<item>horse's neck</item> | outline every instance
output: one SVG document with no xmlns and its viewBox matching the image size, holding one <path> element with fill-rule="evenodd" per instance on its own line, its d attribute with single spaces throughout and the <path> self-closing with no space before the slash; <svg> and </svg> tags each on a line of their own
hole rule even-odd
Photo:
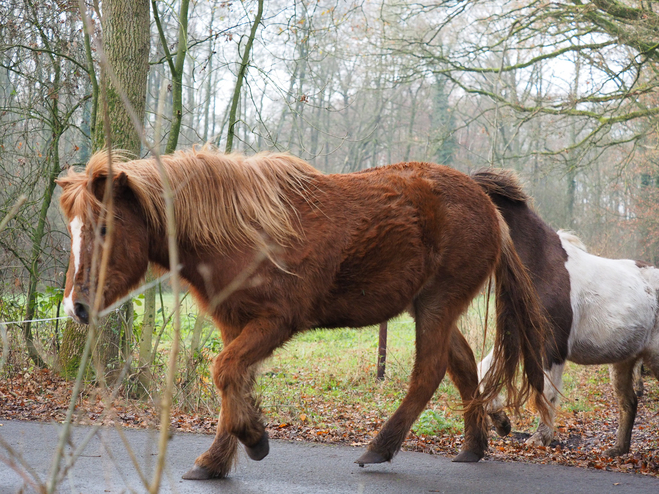
<svg viewBox="0 0 659 494">
<path fill-rule="evenodd" d="M 241 277 L 249 270 L 254 270 L 256 260 L 260 259 L 257 248 L 245 246 L 233 248 L 226 252 L 213 247 L 203 248 L 195 248 L 185 242 L 178 241 L 177 245 L 178 251 L 179 274 L 182 279 L 193 288 L 196 295 L 205 304 L 211 303 L 217 295 Z M 169 250 L 167 246 L 167 238 L 165 237 L 155 242 L 151 242 L 149 261 L 169 271 L 170 267 Z"/>
<path fill-rule="evenodd" d="M 168 239 L 166 235 L 157 235 L 153 233 L 150 233 L 149 237 L 148 257 L 150 262 L 155 264 L 165 269 L 169 270 L 170 264 L 170 260 L 168 243 Z"/>
</svg>

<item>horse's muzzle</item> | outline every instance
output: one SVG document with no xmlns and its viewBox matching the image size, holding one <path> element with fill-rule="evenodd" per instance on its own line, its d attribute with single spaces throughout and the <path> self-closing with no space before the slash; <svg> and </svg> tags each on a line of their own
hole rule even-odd
<svg viewBox="0 0 659 494">
<path fill-rule="evenodd" d="M 74 303 L 74 312 L 75 316 L 81 323 L 85 324 L 89 324 L 89 307 L 85 304 L 78 302 Z"/>
</svg>

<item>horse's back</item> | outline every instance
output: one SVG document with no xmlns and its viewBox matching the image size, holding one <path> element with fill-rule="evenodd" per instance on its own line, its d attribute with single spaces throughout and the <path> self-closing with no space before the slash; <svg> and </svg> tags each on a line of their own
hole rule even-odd
<svg viewBox="0 0 659 494">
<path fill-rule="evenodd" d="M 375 324 L 405 310 L 425 285 L 440 276 L 454 278 L 460 283 L 480 285 L 492 270 L 499 254 L 500 233 L 496 212 L 491 202 L 466 175 L 446 167 L 424 163 L 408 163 L 392 165 L 363 172 L 317 177 L 312 187 L 314 205 L 300 210 L 300 219 L 305 235 L 307 257 L 300 269 L 315 265 L 314 273 L 325 277 L 322 291 L 317 291 L 314 312 L 318 317 L 314 325 L 333 326 Z"/>
<path fill-rule="evenodd" d="M 612 363 L 638 355 L 647 344 L 653 333 L 657 315 L 658 302 L 656 289 L 652 287 L 635 261 L 624 259 L 610 259 L 589 254 L 575 245 L 565 237 L 561 236 L 563 246 L 568 254 L 567 269 L 570 274 L 571 287 L 570 294 L 573 312 L 573 327 L 569 341 L 569 359 L 580 364 L 597 364 Z"/>
<path fill-rule="evenodd" d="M 450 229 L 452 234 L 482 236 L 500 232 L 495 209 L 491 201 L 482 190 L 469 176 L 447 166 L 421 162 L 405 162 L 346 174 L 327 175 L 327 179 L 338 186 L 334 192 L 341 195 L 341 202 L 348 208 L 354 208 L 358 215 L 358 205 L 362 206 L 367 213 L 386 205 L 397 196 L 412 208 L 407 211 L 413 214 L 427 226 L 429 230 Z M 401 210 L 397 209 L 397 214 L 404 214 Z M 432 242 L 436 239 L 428 238 Z"/>
</svg>

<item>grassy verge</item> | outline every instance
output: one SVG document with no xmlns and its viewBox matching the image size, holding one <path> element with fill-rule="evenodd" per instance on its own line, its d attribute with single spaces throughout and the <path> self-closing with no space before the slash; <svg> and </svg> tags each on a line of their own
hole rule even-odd
<svg viewBox="0 0 659 494">
<path fill-rule="evenodd" d="M 277 352 L 263 367 L 262 377 L 258 381 L 257 391 L 261 397 L 262 408 L 271 423 L 324 428 L 338 428 L 336 417 L 350 410 L 379 423 L 390 415 L 397 408 L 405 394 L 414 356 L 414 323 L 409 317 L 401 317 L 389 323 L 388 332 L 386 379 L 382 381 L 375 380 L 378 338 L 378 328 L 319 330 L 305 333 Z M 457 405 L 458 393 L 449 381 L 445 379 L 436 394 L 423 421 L 423 430 L 430 434 L 435 432 L 434 426 L 459 432 L 462 427 L 461 420 L 456 420 L 452 413 L 441 423 L 436 420 L 445 415 L 450 404 Z"/>
<path fill-rule="evenodd" d="M 376 381 L 378 328 L 323 330 L 310 331 L 298 336 L 263 364 L 256 388 L 271 438 L 366 445 L 397 407 L 405 394 L 413 364 L 415 335 L 413 320 L 403 315 L 389 323 L 386 380 Z M 556 419 L 557 440 L 548 448 L 527 448 L 523 441 L 537 426 L 535 415 L 529 409 L 513 419 L 514 435 L 500 439 L 491 431 L 489 457 L 501 460 L 552 463 L 659 475 L 659 387 L 653 377 L 645 377 L 646 392 L 640 403 L 632 441 L 632 453 L 613 461 L 602 456 L 603 451 L 614 443 L 617 424 L 617 409 L 606 366 L 585 367 L 567 364 L 564 380 L 564 397 Z M 177 430 L 214 433 L 220 404 L 208 373 L 211 362 L 222 346 L 217 330 L 210 336 L 204 349 L 194 360 L 194 368 L 189 367 L 189 329 L 183 332 L 183 351 L 177 379 L 176 407 L 171 426 Z M 0 417 L 36 420 L 62 420 L 72 385 L 49 373 L 37 371 L 21 364 L 14 366 L 0 378 Z M 417 421 L 403 446 L 407 449 L 451 456 L 458 452 L 462 441 L 462 418 L 459 408 L 459 396 L 449 379 L 444 379 L 427 408 Z M 159 376 L 164 374 L 162 363 L 166 362 L 169 345 L 165 337 L 153 372 L 156 377 L 149 401 L 132 401 L 126 391 L 106 410 L 93 383 L 89 383 L 77 407 L 76 423 L 119 423 L 132 427 L 156 427 L 158 422 Z M 485 309 L 481 297 L 461 320 L 459 326 L 479 358 L 483 347 L 487 349 L 494 332 L 491 320 L 488 338 L 484 338 Z M 190 304 L 183 311 L 192 324 L 197 308 Z"/>
</svg>

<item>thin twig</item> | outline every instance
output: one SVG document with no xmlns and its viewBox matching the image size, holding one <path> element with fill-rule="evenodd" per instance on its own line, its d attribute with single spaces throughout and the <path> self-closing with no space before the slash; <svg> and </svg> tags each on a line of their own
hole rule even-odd
<svg viewBox="0 0 659 494">
<path fill-rule="evenodd" d="M 0 223 L 0 232 L 2 232 L 9 222 L 18 212 L 21 207 L 27 200 L 27 196 L 21 195 L 16 202 L 9 212 Z"/>
<path fill-rule="evenodd" d="M 173 390 L 176 371 L 176 366 L 180 342 L 180 307 L 179 303 L 180 283 L 177 267 L 179 262 L 174 206 L 174 198 L 169 180 L 159 155 L 155 154 L 161 177 L 163 188 L 163 195 L 165 200 L 168 244 L 169 251 L 170 269 L 173 273 L 171 283 L 174 300 L 174 332 L 166 381 L 166 385 L 162 401 L 160 432 L 157 463 L 152 483 L 149 489 L 150 494 L 157 494 L 160 486 L 170 432 L 170 420 Z"/>
</svg>

